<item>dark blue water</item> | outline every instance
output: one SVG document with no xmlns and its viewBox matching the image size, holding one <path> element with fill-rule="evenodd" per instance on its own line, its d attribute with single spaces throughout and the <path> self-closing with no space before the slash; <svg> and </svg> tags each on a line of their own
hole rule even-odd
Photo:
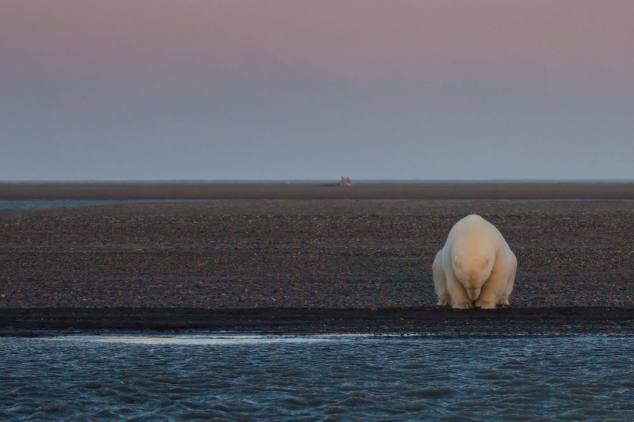
<svg viewBox="0 0 634 422">
<path fill-rule="evenodd" d="M 73 200 L 67 199 L 51 200 L 47 199 L 33 200 L 6 200 L 0 199 L 0 211 L 11 211 L 50 208 L 78 207 L 82 206 L 95 205 L 125 203 L 143 203 L 166 202 L 199 202 L 214 201 L 216 200 L 194 199 L 189 200 L 177 199 L 157 199 L 135 200 Z M 547 202 L 604 202 L 608 201 L 613 202 L 634 202 L 634 200 L 624 199 L 609 200 L 601 199 L 548 199 Z M 518 204 L 525 203 L 536 203 L 544 201 L 543 199 L 514 199 L 513 202 Z M 445 199 L 444 202 L 464 202 L 464 200 L 457 200 Z M 492 202 L 489 200 L 471 200 L 471 202 Z M 396 201 L 413 201 L 408 199 L 402 200 L 393 200 Z M 369 202 L 376 200 L 366 200 Z"/>
<path fill-rule="evenodd" d="M 171 200 L 157 199 L 153 199 L 101 200 L 76 200 L 66 199 L 52 200 L 48 199 L 28 200 L 6 200 L 0 199 L 0 211 L 11 211 L 53 208 L 77 207 L 93 205 L 119 204 L 124 203 L 149 203 L 172 202 L 200 202 L 205 201 L 196 199 L 191 200 L 169 199 Z"/>
<path fill-rule="evenodd" d="M 118 201 L 88 200 L 0 200 L 0 210 L 26 210 L 42 208 L 51 208 L 72 207 L 90 205 L 94 205 L 106 203 L 114 203 Z"/>
<path fill-rule="evenodd" d="M 108 337 L 64 339 L 0 339 L 0 419 L 49 420 L 97 420 L 106 419 L 163 420 L 188 420 L 218 418 L 233 420 L 391 420 L 418 419 L 459 420 L 606 420 L 632 420 L 634 416 L 634 337 L 573 337 L 455 338 L 444 339 L 424 338 L 325 337 L 299 338 L 223 338 L 211 337 L 125 338 Z"/>
</svg>

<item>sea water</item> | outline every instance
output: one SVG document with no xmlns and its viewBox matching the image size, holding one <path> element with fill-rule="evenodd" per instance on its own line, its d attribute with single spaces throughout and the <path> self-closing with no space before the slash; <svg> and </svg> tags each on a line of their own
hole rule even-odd
<svg viewBox="0 0 634 422">
<path fill-rule="evenodd" d="M 164 202 L 163 200 L 82 200 L 60 199 L 13 200 L 0 199 L 0 211 L 22 211 L 35 209 L 54 208 L 81 207 L 81 206 L 98 205 L 125 203 Z"/>
<path fill-rule="evenodd" d="M 632 420 L 634 416 L 634 337 L 587 336 L 565 337 L 469 337 L 435 338 L 424 337 L 320 336 L 297 337 L 283 336 L 104 336 L 90 337 L 0 338 L 0 419 L 49 420 L 100 420 L 104 419 L 163 420 L 191 420 L 217 418 L 231 420 L 402 420 L 422 419 L 449 420 Z"/>
</svg>

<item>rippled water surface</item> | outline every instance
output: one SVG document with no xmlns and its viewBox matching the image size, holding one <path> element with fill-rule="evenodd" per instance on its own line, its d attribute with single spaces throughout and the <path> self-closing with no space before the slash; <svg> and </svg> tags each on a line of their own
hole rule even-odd
<svg viewBox="0 0 634 422">
<path fill-rule="evenodd" d="M 217 417 L 236 420 L 369 420 L 437 419 L 454 420 L 508 419 L 527 420 L 550 418 L 554 420 L 605 419 L 630 420 L 634 419 L 634 337 L 540 337 L 489 338 L 309 337 L 208 337 L 200 336 L 158 337 L 113 337 L 104 336 L 43 339 L 0 338 L 0 419 L 67 420 L 133 419 L 138 420 L 185 420 Z"/>
</svg>

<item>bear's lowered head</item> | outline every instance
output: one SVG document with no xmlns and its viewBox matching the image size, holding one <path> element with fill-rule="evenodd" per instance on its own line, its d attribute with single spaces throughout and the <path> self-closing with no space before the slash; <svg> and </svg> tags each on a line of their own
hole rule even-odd
<svg viewBox="0 0 634 422">
<path fill-rule="evenodd" d="M 491 273 L 494 261 L 493 257 L 476 253 L 458 253 L 453 258 L 452 266 L 456 276 L 459 281 L 465 288 L 468 296 L 470 300 L 474 301 L 479 298 L 482 287 L 489 278 Z"/>
</svg>

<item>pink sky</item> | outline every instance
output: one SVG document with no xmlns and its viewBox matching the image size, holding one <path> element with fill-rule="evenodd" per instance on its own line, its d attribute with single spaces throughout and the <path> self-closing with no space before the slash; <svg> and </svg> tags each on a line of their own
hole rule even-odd
<svg viewBox="0 0 634 422">
<path fill-rule="evenodd" d="M 321 179 L 347 175 L 356 178 L 453 179 L 634 179 L 630 158 L 634 151 L 634 0 L 61 0 L 0 0 L 0 180 L 65 179 Z"/>
<path fill-rule="evenodd" d="M 498 0 L 461 1 L 447 0 L 421 1 L 301 0 L 238 1 L 188 0 L 183 1 L 145 0 L 114 0 L 95 2 L 80 0 L 3 0 L 0 5 L 0 51 L 10 51 L 38 62 L 61 67 L 94 65 L 113 70 L 159 69 L 183 61 L 205 62 L 230 67 L 251 66 L 254 59 L 289 64 L 298 63 L 320 71 L 361 81 L 376 81 L 397 77 L 418 78 L 460 72 L 467 66 L 483 71 L 507 72 L 519 76 L 575 77 L 631 83 L 634 71 L 634 3 L 630 0 L 540 0 L 520 1 Z"/>
</svg>

